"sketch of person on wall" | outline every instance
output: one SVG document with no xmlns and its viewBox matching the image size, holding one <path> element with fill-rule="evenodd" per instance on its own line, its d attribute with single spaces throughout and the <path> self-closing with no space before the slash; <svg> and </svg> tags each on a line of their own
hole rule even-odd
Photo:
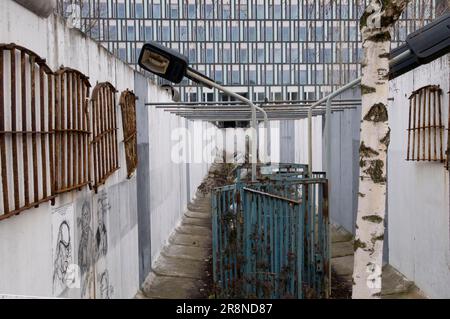
<svg viewBox="0 0 450 319">
<path fill-rule="evenodd" d="M 66 277 L 68 268 L 72 263 L 72 255 L 70 229 L 69 223 L 65 220 L 63 220 L 58 227 L 58 231 L 56 244 L 54 257 L 53 278 L 53 291 L 63 291 L 66 287 Z"/>
<path fill-rule="evenodd" d="M 106 270 L 102 273 L 101 273 L 99 281 L 100 294 L 100 298 L 103 299 L 112 299 L 113 289 L 112 285 L 110 285 L 109 274 L 107 270 Z"/>
<path fill-rule="evenodd" d="M 84 201 L 82 205 L 81 216 L 77 222 L 79 228 L 81 232 L 78 249 L 78 265 L 80 269 L 81 277 L 81 297 L 83 298 L 88 297 L 87 292 L 91 291 L 91 287 L 93 289 L 93 283 L 94 272 L 93 268 L 95 263 L 95 259 L 96 255 L 95 250 L 95 241 L 92 230 L 91 225 L 91 210 L 90 205 L 88 201 Z"/>
<path fill-rule="evenodd" d="M 97 223 L 96 238 L 97 254 L 98 258 L 103 257 L 101 256 L 106 256 L 108 249 L 108 237 L 106 224 L 106 220 L 110 207 L 108 200 L 107 194 L 104 190 L 100 195 L 97 201 Z"/>
</svg>

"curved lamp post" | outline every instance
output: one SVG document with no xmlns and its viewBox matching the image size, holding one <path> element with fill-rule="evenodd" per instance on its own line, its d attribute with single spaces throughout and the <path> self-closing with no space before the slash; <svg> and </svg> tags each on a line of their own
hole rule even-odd
<svg viewBox="0 0 450 319">
<path fill-rule="evenodd" d="M 268 125 L 268 120 L 267 113 L 261 108 L 253 104 L 252 101 L 220 85 L 213 80 L 193 69 L 188 66 L 188 58 L 176 51 L 161 45 L 155 42 L 150 42 L 145 44 L 141 50 L 138 62 L 141 67 L 148 71 L 173 83 L 180 83 L 185 76 L 197 83 L 202 84 L 209 88 L 214 88 L 250 106 L 251 112 L 252 142 L 251 153 L 251 159 L 252 167 L 251 171 L 252 181 L 256 181 L 257 145 L 258 135 L 256 115 L 256 109 L 263 114 L 266 133 L 264 144 L 264 158 L 267 153 Z"/>
</svg>

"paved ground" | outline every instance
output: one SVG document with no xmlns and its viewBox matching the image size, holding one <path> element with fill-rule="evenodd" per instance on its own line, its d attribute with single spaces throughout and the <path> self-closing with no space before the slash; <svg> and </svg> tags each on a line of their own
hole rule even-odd
<svg viewBox="0 0 450 319">
<path fill-rule="evenodd" d="M 332 271 L 333 275 L 332 282 L 334 283 L 332 293 L 332 298 L 349 298 L 351 294 L 353 264 L 354 260 L 353 255 L 353 246 L 352 235 L 340 227 L 332 226 Z M 424 299 L 425 297 L 421 291 L 412 282 L 407 279 L 394 268 L 389 265 L 383 266 L 382 283 L 382 299 Z"/>
<path fill-rule="evenodd" d="M 152 271 L 136 296 L 138 298 L 162 298 L 169 299 L 178 298 L 182 299 L 197 298 L 207 298 L 211 277 L 209 273 L 209 261 L 211 254 L 211 220 L 210 197 L 199 193 L 193 202 L 189 203 L 181 224 L 170 237 L 168 245 L 164 247 L 159 258 L 158 258 Z"/>
</svg>

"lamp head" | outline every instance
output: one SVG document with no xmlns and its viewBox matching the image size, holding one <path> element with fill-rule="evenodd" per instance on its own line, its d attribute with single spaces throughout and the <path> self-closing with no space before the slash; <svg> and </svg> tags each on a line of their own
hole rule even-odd
<svg viewBox="0 0 450 319">
<path fill-rule="evenodd" d="M 148 71 L 174 83 L 180 83 L 185 75 L 188 64 L 188 58 L 172 49 L 163 46 L 155 42 L 150 42 L 144 44 L 141 50 L 138 62 L 141 67 Z"/>
</svg>

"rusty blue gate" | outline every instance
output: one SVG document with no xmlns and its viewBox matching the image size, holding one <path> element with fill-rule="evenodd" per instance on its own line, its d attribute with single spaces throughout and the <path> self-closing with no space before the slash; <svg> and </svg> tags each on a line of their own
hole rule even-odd
<svg viewBox="0 0 450 319">
<path fill-rule="evenodd" d="M 213 274 L 218 296 L 229 298 L 237 297 L 246 298 L 327 298 L 330 286 L 329 261 L 328 185 L 324 173 L 314 173 L 310 179 L 307 175 L 307 165 L 291 164 L 281 164 L 276 166 L 258 166 L 259 174 L 258 182 L 252 183 L 242 178 L 245 167 L 237 169 L 237 180 L 235 184 L 214 189 L 212 194 L 213 260 Z"/>
</svg>

